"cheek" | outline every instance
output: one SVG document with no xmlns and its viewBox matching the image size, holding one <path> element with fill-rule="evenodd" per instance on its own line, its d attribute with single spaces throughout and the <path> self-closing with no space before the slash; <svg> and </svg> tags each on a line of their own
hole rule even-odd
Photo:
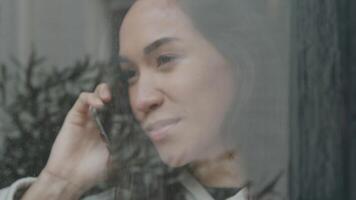
<svg viewBox="0 0 356 200">
<path fill-rule="evenodd" d="M 228 66 L 222 62 L 196 62 L 192 61 L 186 63 L 186 65 L 180 67 L 180 68 L 177 72 L 176 76 L 172 77 L 166 82 L 173 82 L 174 86 L 170 86 L 174 92 L 175 96 L 183 101 L 191 102 L 198 105 L 195 106 L 203 105 L 211 107 L 220 107 L 227 103 L 228 104 L 230 103 L 229 99 L 230 99 L 234 96 L 235 80 L 232 68 Z"/>
<path fill-rule="evenodd" d="M 171 77 L 167 84 L 171 89 L 173 97 L 180 106 L 181 110 L 184 110 L 189 120 L 189 129 L 193 130 L 199 137 L 202 135 L 209 136 L 216 135 L 220 128 L 226 114 L 233 102 L 233 97 L 235 96 L 234 89 L 235 80 L 230 66 L 223 65 L 223 62 L 191 62 L 184 63 L 187 64 L 179 67 L 181 68 L 177 71 L 174 77 Z"/>
<path fill-rule="evenodd" d="M 197 74 L 197 78 L 191 83 L 196 85 L 194 91 L 191 91 L 191 95 L 195 97 L 191 99 L 193 99 L 195 106 L 199 109 L 196 114 L 200 117 L 205 120 L 206 125 L 212 125 L 216 126 L 220 124 L 231 105 L 232 105 L 235 94 L 235 81 L 229 66 L 227 66 L 222 63 L 214 63 L 215 65 L 207 63 L 204 67 L 203 73 Z"/>
</svg>

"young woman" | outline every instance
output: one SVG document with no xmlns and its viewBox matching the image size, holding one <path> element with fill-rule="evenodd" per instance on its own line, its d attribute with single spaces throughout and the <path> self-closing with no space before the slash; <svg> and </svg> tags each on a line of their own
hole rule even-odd
<svg viewBox="0 0 356 200">
<path fill-rule="evenodd" d="M 227 32 L 221 25 L 221 17 L 198 12 L 204 9 L 204 5 L 214 4 L 221 5 L 213 1 L 207 1 L 200 5 L 190 1 L 160 0 L 140 0 L 135 2 L 127 14 L 120 29 L 120 50 L 119 55 L 121 74 L 127 87 L 128 99 L 132 113 L 142 129 L 154 145 L 162 161 L 170 167 L 188 166 L 189 172 L 182 173 L 180 180 L 185 199 L 213 199 L 207 188 L 219 188 L 229 195 L 222 198 L 247 199 L 251 180 L 248 175 L 246 159 L 236 144 L 242 142 L 236 141 L 238 137 L 236 116 L 248 95 L 249 88 L 253 82 L 253 67 L 249 62 L 248 48 L 244 48 L 251 42 L 242 39 L 238 45 L 232 45 L 232 39 L 239 36 L 221 37 Z M 27 190 L 20 195 L 22 200 L 61 199 L 76 199 L 99 182 L 105 180 L 110 166 L 110 154 L 90 113 L 90 107 L 100 109 L 112 100 L 112 94 L 107 84 L 101 84 L 92 92 L 83 92 L 69 112 L 53 146 L 49 160 L 37 179 L 28 179 L 19 184 Z M 3 191 L 4 199 L 10 200 L 21 187 L 17 185 Z M 225 25 L 238 19 L 226 15 L 222 20 Z M 241 3 L 240 10 L 244 7 L 241 1 L 226 1 L 233 5 Z M 245 28 L 231 24 L 231 29 Z"/>
</svg>

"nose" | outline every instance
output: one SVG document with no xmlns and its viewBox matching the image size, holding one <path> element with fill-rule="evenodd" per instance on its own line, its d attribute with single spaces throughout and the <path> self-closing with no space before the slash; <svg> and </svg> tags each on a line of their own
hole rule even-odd
<svg viewBox="0 0 356 200">
<path fill-rule="evenodd" d="M 132 106 L 137 118 L 140 120 L 145 117 L 150 113 L 158 108 L 163 104 L 164 98 L 163 94 L 155 82 L 152 77 L 151 78 L 147 78 L 144 80 L 141 78 L 133 90 L 130 96 L 131 96 Z"/>
</svg>

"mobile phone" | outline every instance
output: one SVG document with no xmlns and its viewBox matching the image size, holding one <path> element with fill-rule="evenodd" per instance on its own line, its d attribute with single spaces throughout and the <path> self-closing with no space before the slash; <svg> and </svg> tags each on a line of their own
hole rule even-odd
<svg viewBox="0 0 356 200">
<path fill-rule="evenodd" d="M 109 148 L 110 145 L 110 140 L 108 132 L 105 130 L 102 122 L 99 116 L 99 112 L 96 108 L 92 107 L 90 107 L 90 112 L 94 120 L 95 121 L 100 132 L 101 137 L 102 137 Z"/>
</svg>

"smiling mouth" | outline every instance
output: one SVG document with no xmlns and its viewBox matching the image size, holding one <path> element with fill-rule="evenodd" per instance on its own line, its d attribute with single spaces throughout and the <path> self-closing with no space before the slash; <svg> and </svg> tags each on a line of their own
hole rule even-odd
<svg viewBox="0 0 356 200">
<path fill-rule="evenodd" d="M 156 141 L 156 142 L 161 140 L 168 135 L 168 130 L 170 129 L 180 122 L 181 119 L 179 118 L 171 118 L 169 119 L 159 120 L 153 123 L 147 125 L 144 129 L 150 138 L 154 141 Z"/>
</svg>

